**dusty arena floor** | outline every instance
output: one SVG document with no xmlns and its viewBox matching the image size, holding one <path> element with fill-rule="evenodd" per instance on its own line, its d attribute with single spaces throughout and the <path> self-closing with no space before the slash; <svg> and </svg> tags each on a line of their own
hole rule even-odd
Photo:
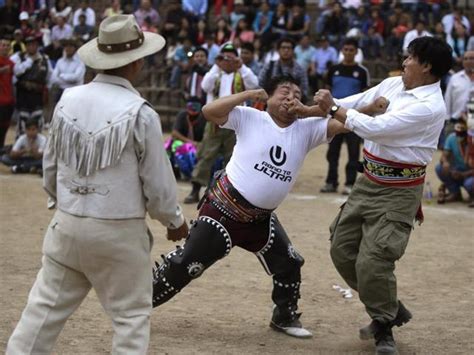
<svg viewBox="0 0 474 355">
<path fill-rule="evenodd" d="M 314 333 L 314 338 L 307 340 L 294 339 L 273 331 L 268 326 L 271 309 L 271 281 L 253 255 L 237 248 L 226 258 L 220 261 L 168 303 L 153 311 L 150 348 L 149 354 L 369 354 L 374 350 L 372 342 L 359 341 L 358 328 L 369 320 L 356 294 L 352 299 L 345 299 L 332 286 L 336 284 L 345 287 L 333 266 L 329 257 L 328 227 L 344 198 L 341 194 L 321 195 L 318 190 L 323 184 L 327 165 L 325 159 L 326 146 L 321 146 L 309 155 L 291 194 L 277 212 L 295 246 L 307 260 L 302 270 L 302 297 L 300 303 L 303 324 Z M 394 329 L 400 354 L 474 354 L 474 284 L 473 211 L 464 203 L 440 206 L 433 203 L 425 205 L 425 223 L 414 230 L 405 256 L 397 265 L 400 297 L 414 314 L 414 319 L 404 327 Z M 11 175 L 8 169 L 0 166 L 0 201 L 1 230 L 0 247 L 0 351 L 4 351 L 7 340 L 20 317 L 30 288 L 40 267 L 42 238 L 53 212 L 46 210 L 46 195 L 41 188 L 41 179 L 34 175 Z M 79 309 L 68 321 L 55 348 L 55 354 L 110 354 L 112 325 L 102 311 L 96 296 L 92 291 Z M 155 236 L 154 258 L 171 250 L 175 245 L 164 238 L 164 229 L 157 221 L 148 221 Z M 183 205 L 188 221 L 196 216 L 194 206 Z M 180 201 L 187 194 L 189 186 L 185 183 L 179 183 Z M 431 164 L 429 179 L 436 190 L 437 184 Z"/>
</svg>

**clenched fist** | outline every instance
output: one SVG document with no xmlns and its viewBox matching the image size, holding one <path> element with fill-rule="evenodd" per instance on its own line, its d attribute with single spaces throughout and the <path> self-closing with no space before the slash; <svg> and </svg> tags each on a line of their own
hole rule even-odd
<svg viewBox="0 0 474 355">
<path fill-rule="evenodd" d="M 249 99 L 256 101 L 265 101 L 268 99 L 268 95 L 264 89 L 257 89 L 253 90 L 248 90 L 247 92 L 249 96 Z"/>
<path fill-rule="evenodd" d="M 184 238 L 186 238 L 189 232 L 189 229 L 186 221 L 184 221 L 182 225 L 178 228 L 177 229 L 173 229 L 167 228 L 167 239 L 171 241 L 178 241 Z"/>
</svg>

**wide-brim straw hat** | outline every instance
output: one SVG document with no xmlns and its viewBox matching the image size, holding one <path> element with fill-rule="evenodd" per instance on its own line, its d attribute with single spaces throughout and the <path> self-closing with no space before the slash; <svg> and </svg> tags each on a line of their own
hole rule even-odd
<svg viewBox="0 0 474 355">
<path fill-rule="evenodd" d="M 104 70 L 118 68 L 159 51 L 165 46 L 166 40 L 160 35 L 149 32 L 142 32 L 133 15 L 116 15 L 105 19 L 100 24 L 98 37 L 91 40 L 79 48 L 78 53 L 79 57 L 85 64 L 91 68 L 99 70 Z"/>
</svg>

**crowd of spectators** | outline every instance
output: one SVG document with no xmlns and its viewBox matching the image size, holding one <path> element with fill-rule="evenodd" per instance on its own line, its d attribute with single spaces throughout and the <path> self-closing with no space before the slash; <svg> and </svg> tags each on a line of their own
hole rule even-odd
<svg viewBox="0 0 474 355">
<path fill-rule="evenodd" d="M 446 133 L 441 138 L 439 147 L 443 148 L 455 124 L 467 117 L 467 103 L 474 94 L 472 70 L 463 60 L 468 52 L 474 50 L 472 23 L 456 0 L 266 0 L 181 0 L 106 0 L 102 1 L 70 0 L 0 0 L 0 78 L 2 95 L 0 101 L 0 153 L 9 153 L 4 147 L 6 131 L 13 115 L 17 123 L 16 138 L 25 134 L 26 125 L 35 121 L 40 132 L 43 128 L 46 102 L 53 104 L 58 101 L 63 90 L 84 83 L 86 69 L 76 54 L 77 47 L 95 36 L 101 19 L 120 14 L 133 14 L 142 30 L 163 34 L 167 41 L 165 54 L 147 58 L 148 70 L 165 70 L 168 88 L 183 91 L 185 99 L 198 98 L 203 106 L 213 94 L 205 91 L 201 84 L 207 72 L 222 69 L 221 48 L 230 42 L 236 51 L 240 67 L 250 69 L 258 79 L 258 85 L 264 88 L 269 78 L 279 74 L 289 74 L 299 79 L 305 99 L 310 97 L 317 88 L 331 87 L 334 74 L 330 69 L 344 61 L 342 48 L 347 38 L 351 38 L 357 48 L 354 60 L 357 65 L 366 65 L 372 62 L 392 63 L 394 67 L 400 66 L 410 41 L 421 36 L 437 36 L 451 45 L 456 65 L 452 73 L 463 71 L 466 81 L 453 76 L 457 92 L 463 92 L 462 99 L 453 94 L 453 83 L 449 84 L 449 76 L 443 82 L 443 90 L 447 89 L 447 103 L 454 96 L 456 110 L 448 110 Z M 373 78 L 368 65 L 368 78 Z"/>
</svg>

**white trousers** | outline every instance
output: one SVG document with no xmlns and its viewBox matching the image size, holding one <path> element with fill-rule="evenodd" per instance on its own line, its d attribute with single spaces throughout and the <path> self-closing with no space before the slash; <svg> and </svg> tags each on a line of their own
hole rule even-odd
<svg viewBox="0 0 474 355">
<path fill-rule="evenodd" d="M 114 333 L 112 354 L 146 354 L 149 341 L 152 292 L 152 267 L 150 253 L 153 241 L 147 230 L 145 219 L 110 220 L 76 217 L 57 210 L 49 226 L 44 239 L 42 267 L 30 292 L 27 303 L 20 320 L 7 344 L 6 355 L 31 354 L 50 354 L 58 336 L 68 318 L 77 308 L 87 295 L 92 286 L 95 290 L 102 306 L 112 321 Z"/>
</svg>

